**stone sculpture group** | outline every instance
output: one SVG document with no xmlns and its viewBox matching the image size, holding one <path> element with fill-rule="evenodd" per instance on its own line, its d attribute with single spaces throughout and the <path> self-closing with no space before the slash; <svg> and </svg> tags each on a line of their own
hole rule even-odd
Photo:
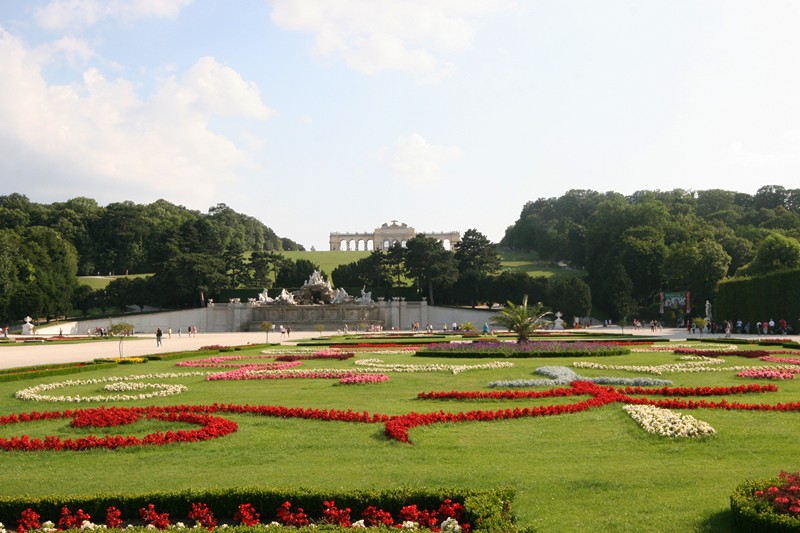
<svg viewBox="0 0 800 533">
<path fill-rule="evenodd" d="M 354 297 L 348 294 L 344 288 L 338 288 L 334 289 L 329 281 L 325 280 L 320 271 L 315 270 L 299 290 L 290 293 L 284 288 L 276 298 L 270 298 L 266 288 L 252 301 L 261 305 L 292 305 L 341 304 L 354 303 L 360 305 L 372 305 L 371 293 L 365 291 L 366 287 L 362 288 L 360 297 Z"/>
</svg>

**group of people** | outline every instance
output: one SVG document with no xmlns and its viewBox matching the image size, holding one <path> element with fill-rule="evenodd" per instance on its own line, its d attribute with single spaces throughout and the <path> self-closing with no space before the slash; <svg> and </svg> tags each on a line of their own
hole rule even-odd
<svg viewBox="0 0 800 533">
<path fill-rule="evenodd" d="M 162 341 L 164 334 L 163 330 L 159 326 L 156 331 L 156 336 L 157 346 L 162 346 Z M 196 336 L 198 330 L 196 325 L 191 325 L 186 327 L 187 336 L 191 337 Z M 173 331 L 171 327 L 167 329 L 167 335 L 171 340 Z M 180 326 L 177 331 L 178 337 L 182 337 L 183 330 Z"/>
<path fill-rule="evenodd" d="M 721 323 L 710 321 L 706 324 L 704 329 L 709 333 L 724 334 L 727 338 L 732 334 L 746 334 L 769 335 L 773 334 L 788 335 L 793 334 L 793 328 L 784 318 L 777 321 L 771 319 L 763 321 L 757 321 L 753 327 L 749 321 L 745 322 L 739 319 L 734 323 L 726 319 Z M 693 320 L 686 325 L 693 333 L 697 332 L 697 327 Z"/>
<path fill-rule="evenodd" d="M 649 322 L 641 320 L 637 318 L 633 320 L 633 325 L 634 329 L 643 329 L 649 326 L 651 332 L 661 331 L 663 327 L 662 322 L 654 319 L 649 321 Z M 606 327 L 605 322 L 603 327 Z"/>
</svg>

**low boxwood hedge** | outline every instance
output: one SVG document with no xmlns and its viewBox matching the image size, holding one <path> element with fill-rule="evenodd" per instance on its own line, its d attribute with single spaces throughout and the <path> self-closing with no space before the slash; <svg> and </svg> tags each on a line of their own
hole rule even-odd
<svg viewBox="0 0 800 533">
<path fill-rule="evenodd" d="M 422 489 L 402 488 L 386 490 L 359 490 L 353 491 L 335 490 L 323 492 L 313 490 L 252 487 L 242 487 L 230 489 L 220 489 L 172 491 L 132 494 L 100 494 L 85 496 L 0 498 L 0 522 L 14 525 L 25 509 L 31 508 L 45 520 L 57 521 L 64 506 L 75 512 L 78 508 L 89 514 L 96 523 L 102 523 L 108 508 L 113 505 L 120 510 L 124 521 L 138 521 L 140 509 L 152 504 L 159 513 L 168 513 L 172 522 L 180 521 L 191 523 L 187 518 L 193 503 L 205 503 L 218 521 L 232 523 L 233 515 L 241 504 L 250 503 L 260 515 L 262 524 L 277 520 L 277 511 L 284 502 L 291 502 L 292 509 L 303 508 L 313 520 L 321 518 L 325 501 L 334 500 L 338 508 L 350 507 L 355 521 L 366 507 L 373 505 L 398 517 L 402 507 L 415 503 L 420 509 L 437 509 L 445 499 L 463 503 L 465 510 L 465 520 L 473 526 L 472 531 L 480 533 L 520 533 L 527 531 L 516 526 L 511 510 L 514 491 L 510 487 L 482 491 L 458 488 L 451 489 L 441 488 Z M 353 531 L 349 527 L 341 531 Z M 332 527 L 331 532 L 340 530 Z"/>
<path fill-rule="evenodd" d="M 7 382 L 27 379 L 69 374 L 106 369 L 117 366 L 117 362 L 87 362 L 85 363 L 71 363 L 12 368 L 0 371 L 0 382 Z"/>
</svg>

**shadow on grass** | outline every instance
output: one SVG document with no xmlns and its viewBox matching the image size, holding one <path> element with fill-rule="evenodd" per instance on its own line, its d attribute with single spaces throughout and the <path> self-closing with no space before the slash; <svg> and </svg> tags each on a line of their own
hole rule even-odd
<svg viewBox="0 0 800 533">
<path fill-rule="evenodd" d="M 731 511 L 729 509 L 709 515 L 706 519 L 701 522 L 695 531 L 698 533 L 727 533 L 734 531 Z"/>
</svg>

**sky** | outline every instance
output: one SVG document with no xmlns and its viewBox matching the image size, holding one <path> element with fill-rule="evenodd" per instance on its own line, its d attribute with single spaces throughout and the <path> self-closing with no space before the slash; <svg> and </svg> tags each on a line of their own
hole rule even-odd
<svg viewBox="0 0 800 533">
<path fill-rule="evenodd" d="M 800 186 L 800 4 L 793 1 L 705 0 L 239 0 L 0 0 L 0 194 L 21 193 L 37 204 L 59 202 L 82 195 L 104 205 L 129 200 L 143 205 L 161 199 L 202 212 L 222 202 L 310 249 L 327 250 L 329 232 L 367 232 L 394 219 L 425 233 L 476 229 L 497 243 L 528 201 L 559 196 L 572 189 L 619 192 L 723 189 L 753 194 L 764 185 Z"/>
</svg>

